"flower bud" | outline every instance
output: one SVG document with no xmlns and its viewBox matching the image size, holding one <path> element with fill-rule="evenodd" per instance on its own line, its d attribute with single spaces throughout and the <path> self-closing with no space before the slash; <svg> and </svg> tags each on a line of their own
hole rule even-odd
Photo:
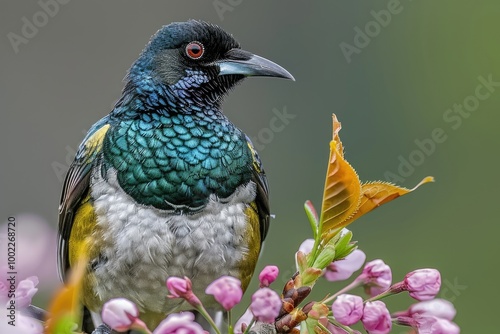
<svg viewBox="0 0 500 334">
<path fill-rule="evenodd" d="M 268 288 L 262 288 L 253 293 L 250 309 L 256 320 L 266 323 L 273 323 L 278 315 L 281 309 L 282 302 L 280 298 L 276 292 Z"/>
<path fill-rule="evenodd" d="M 398 316 L 395 320 L 397 324 L 405 326 L 409 326 L 416 330 L 420 334 L 460 334 L 460 328 L 454 323 L 446 319 L 439 318 L 432 316 L 423 316 L 419 314 L 416 314 L 412 317 L 402 316 Z"/>
<path fill-rule="evenodd" d="M 324 304 L 315 302 L 312 306 L 310 311 L 307 314 L 309 318 L 313 319 L 318 320 L 322 318 L 326 318 L 328 316 L 329 310 L 328 306 Z"/>
<path fill-rule="evenodd" d="M 421 269 L 413 271 L 407 274 L 403 282 L 404 290 L 408 291 L 411 297 L 415 299 L 420 301 L 424 301 L 432 299 L 436 296 L 440 289 L 441 283 L 441 279 L 439 271 L 432 269 Z"/>
<path fill-rule="evenodd" d="M 363 315 L 363 299 L 359 296 L 347 294 L 343 294 L 338 296 L 332 305 L 332 309 L 333 315 L 338 322 L 343 325 L 348 326 L 352 325 L 356 323 L 360 320 Z"/>
<path fill-rule="evenodd" d="M 297 251 L 295 255 L 296 268 L 298 272 L 302 272 L 305 271 L 308 267 L 307 259 L 306 254 L 305 254 L 301 251 Z"/>
<path fill-rule="evenodd" d="M 170 298 L 181 298 L 185 299 L 188 303 L 196 308 L 201 305 L 201 301 L 195 296 L 192 290 L 192 283 L 188 277 L 181 278 L 177 277 L 169 277 L 166 282 L 167 288 L 170 294 L 167 296 Z"/>
<path fill-rule="evenodd" d="M 308 286 L 314 283 L 323 273 L 324 272 L 320 269 L 318 268 L 314 268 L 310 267 L 312 268 L 308 268 L 301 274 L 302 285 Z"/>
<path fill-rule="evenodd" d="M 132 327 L 138 318 L 139 312 L 135 304 L 132 302 L 124 298 L 116 298 L 110 300 L 103 305 L 102 314 L 102 319 L 104 323 L 114 330 L 118 332 L 125 332 L 132 329 Z"/>
<path fill-rule="evenodd" d="M 362 280 L 365 287 L 365 291 L 372 297 L 377 295 L 387 290 L 391 286 L 392 280 L 392 275 L 391 268 L 385 264 L 383 260 L 378 259 L 369 262 L 366 264 L 361 275 L 357 279 Z"/>
<path fill-rule="evenodd" d="M 192 291 L 192 284 L 189 278 L 188 278 L 171 277 L 167 279 L 167 287 L 169 291 L 171 298 L 183 298 L 184 295 L 189 292 Z"/>
<path fill-rule="evenodd" d="M 15 291 L 16 308 L 20 309 L 28 307 L 31 304 L 32 298 L 38 290 L 37 286 L 39 282 L 38 277 L 34 276 L 31 276 L 19 282 L 17 287 Z"/>
<path fill-rule="evenodd" d="M 192 313 L 188 312 L 183 312 L 181 313 L 174 313 L 169 315 L 166 319 L 162 321 L 154 331 L 153 334 L 205 334 L 205 332 L 201 326 L 198 323 L 194 322 L 195 317 Z"/>
<path fill-rule="evenodd" d="M 267 287 L 273 282 L 276 280 L 279 274 L 279 269 L 277 266 L 269 265 L 263 269 L 259 275 L 260 287 Z"/>
<path fill-rule="evenodd" d="M 241 301 L 243 293 L 241 287 L 241 281 L 233 277 L 229 276 L 223 276 L 209 284 L 205 291 L 208 294 L 213 295 L 217 302 L 222 305 L 224 309 L 228 311 Z"/>
<path fill-rule="evenodd" d="M 409 316 L 413 316 L 417 314 L 424 316 L 433 316 L 438 318 L 445 319 L 450 321 L 454 318 L 456 314 L 456 310 L 452 303 L 446 300 L 442 299 L 434 299 L 432 300 L 424 301 L 411 305 L 408 311 Z"/>
<path fill-rule="evenodd" d="M 372 302 L 366 302 L 361 320 L 365 329 L 366 329 L 369 334 L 386 334 L 391 331 L 392 325 L 391 317 L 387 308 L 385 304 L 381 301 L 374 301 Z"/>
<path fill-rule="evenodd" d="M 454 323 L 448 320 L 435 317 L 419 317 L 417 320 L 418 333 L 425 334 L 460 334 L 460 328 Z"/>
</svg>

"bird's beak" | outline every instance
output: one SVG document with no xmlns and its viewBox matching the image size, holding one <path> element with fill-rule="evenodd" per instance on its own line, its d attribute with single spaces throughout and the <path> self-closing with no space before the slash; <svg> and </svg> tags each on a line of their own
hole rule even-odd
<svg viewBox="0 0 500 334">
<path fill-rule="evenodd" d="M 262 76 L 266 76 L 290 79 L 295 81 L 294 77 L 289 72 L 279 65 L 265 58 L 253 54 L 247 51 L 239 49 L 232 49 L 227 52 L 224 59 L 217 62 L 219 69 L 219 76 L 226 75 Z"/>
</svg>

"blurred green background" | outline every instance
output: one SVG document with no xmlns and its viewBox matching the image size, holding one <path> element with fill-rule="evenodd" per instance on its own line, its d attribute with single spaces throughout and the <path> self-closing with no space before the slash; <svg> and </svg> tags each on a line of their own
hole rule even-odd
<svg viewBox="0 0 500 334">
<path fill-rule="evenodd" d="M 272 211 L 275 215 L 259 265 L 276 264 L 281 267 L 283 283 L 294 269 L 293 254 L 301 242 L 311 236 L 303 208 L 304 200 L 311 199 L 319 209 L 331 135 L 331 114 L 336 113 L 343 126 L 341 134 L 348 159 L 363 180 L 391 180 L 387 175 L 398 176 L 397 184 L 412 187 L 427 175 L 435 175 L 436 181 L 365 216 L 350 227 L 369 260 L 381 258 L 392 267 L 395 282 L 415 268 L 434 267 L 441 271 L 443 280 L 442 297 L 452 300 L 458 311 L 456 319 L 463 333 L 496 332 L 493 321 L 497 308 L 498 237 L 498 137 L 495 133 L 499 120 L 500 72 L 498 32 L 500 28 L 500 2 L 495 0 L 471 1 L 326 1 L 322 2 L 225 0 L 215 1 L 61 1 L 57 13 L 51 16 L 38 13 L 44 10 L 37 1 L 5 1 L 0 4 L 0 96 L 2 113 L 0 137 L 1 183 L 0 222 L 17 215 L 19 238 L 23 238 L 23 226 L 29 226 L 25 213 L 37 215 L 55 227 L 63 173 L 87 129 L 96 121 L 110 111 L 122 88 L 122 78 L 151 35 L 162 25 L 191 18 L 202 19 L 220 25 L 235 36 L 244 48 L 281 64 L 295 76 L 296 82 L 259 78 L 247 80 L 226 98 L 224 109 L 231 119 L 256 141 L 270 181 Z M 39 25 L 39 30 L 14 48 L 10 39 L 22 35 L 26 20 Z M 269 131 L 275 113 L 274 109 L 293 115 L 280 131 Z M 387 300 L 392 311 L 404 309 L 413 301 L 406 295 Z M 313 295 L 319 298 L 343 285 L 321 282 Z M 431 144 L 427 141 L 437 127 L 447 135 L 444 142 Z M 54 269 L 54 255 L 51 251 L 41 261 L 43 268 Z M 402 160 L 410 161 L 411 170 L 398 171 Z M 494 81 L 489 89 L 481 85 L 480 77 Z M 41 282 L 46 297 L 54 283 Z M 447 109 L 466 103 L 462 114 Z M 21 252 L 35 256 L 29 242 Z M 427 154 L 421 150 L 415 141 L 427 143 Z M 341 46 L 353 52 L 346 58 Z M 404 328 L 395 328 L 394 333 L 404 333 Z M 47 299 L 42 292 L 39 303 Z M 478 91 L 483 100 L 474 98 Z"/>
</svg>

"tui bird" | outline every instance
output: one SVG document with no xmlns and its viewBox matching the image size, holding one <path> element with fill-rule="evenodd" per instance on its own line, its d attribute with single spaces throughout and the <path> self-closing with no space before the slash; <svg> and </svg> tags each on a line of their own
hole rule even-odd
<svg viewBox="0 0 500 334">
<path fill-rule="evenodd" d="M 205 296 L 207 284 L 225 274 L 241 279 L 243 290 L 247 287 L 252 276 L 269 223 L 268 184 L 259 158 L 248 137 L 222 113 L 221 104 L 226 93 L 247 76 L 267 76 L 294 79 L 291 74 L 277 64 L 242 49 L 234 38 L 219 27 L 205 22 L 191 20 L 164 26 L 154 35 L 128 71 L 122 95 L 110 113 L 92 126 L 79 148 L 64 182 L 59 212 L 58 264 L 61 278 L 65 280 L 68 270 L 82 257 L 89 260 L 82 284 L 82 304 L 97 326 L 102 305 L 111 298 L 124 297 L 134 302 L 140 310 L 142 319 L 153 329 L 169 313 L 191 309 L 184 300 L 166 298 L 165 280 L 170 276 L 189 277 L 193 283 L 193 290 L 208 308 L 218 308 L 213 296 Z"/>
</svg>

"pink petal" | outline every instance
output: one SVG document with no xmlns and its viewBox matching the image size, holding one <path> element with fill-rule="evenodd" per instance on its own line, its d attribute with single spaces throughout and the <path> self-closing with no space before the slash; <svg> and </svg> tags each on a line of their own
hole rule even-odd
<svg viewBox="0 0 500 334">
<path fill-rule="evenodd" d="M 205 291 L 208 294 L 213 295 L 217 302 L 222 305 L 225 310 L 231 310 L 234 306 L 240 302 L 243 294 L 241 287 L 241 281 L 233 277 L 229 276 L 223 276 L 209 284 Z"/>
<path fill-rule="evenodd" d="M 456 310 L 452 303 L 446 300 L 437 298 L 439 299 L 435 299 L 427 301 L 423 301 L 412 305 L 409 309 L 409 315 L 411 316 L 417 314 L 424 316 L 433 316 L 439 318 L 445 319 L 450 321 L 454 318 L 456 314 Z"/>
<path fill-rule="evenodd" d="M 259 275 L 259 279 L 261 286 L 266 287 L 270 285 L 271 283 L 275 281 L 279 274 L 279 268 L 276 266 L 272 265 L 268 265 L 263 269 Z"/>
<path fill-rule="evenodd" d="M 192 313 L 188 312 L 178 313 L 170 314 L 166 319 L 162 321 L 159 325 L 153 332 L 153 334 L 204 334 L 205 332 L 201 326 L 198 323 L 194 322 L 195 317 Z"/>
<path fill-rule="evenodd" d="M 302 243 L 299 247 L 299 251 L 300 251 L 307 255 L 308 254 L 310 253 L 314 245 L 314 239 L 306 239 L 306 240 L 302 242 Z"/>
<path fill-rule="evenodd" d="M 369 334 L 386 334 L 391 331 L 392 325 L 391 317 L 388 310 L 386 306 L 383 302 L 379 301 L 372 302 L 367 302 L 364 307 L 363 315 L 361 320 L 365 329 L 366 329 Z"/>
<path fill-rule="evenodd" d="M 445 319 L 441 319 L 436 317 L 421 317 L 417 319 L 418 325 L 418 330 L 419 334 L 459 334 L 460 330 L 459 326 L 452 322 Z"/>
<path fill-rule="evenodd" d="M 345 294 L 343 294 L 338 296 L 332 305 L 332 312 L 335 318 L 339 323 L 343 325 L 348 326 L 352 325 L 358 322 L 361 318 L 363 314 L 363 300 L 360 296 Z"/>
<path fill-rule="evenodd" d="M 432 299 L 436 296 L 440 289 L 441 283 L 441 279 L 439 271 L 432 269 L 420 269 L 409 273 L 405 277 L 404 282 L 408 291 L 410 296 L 420 301 L 423 301 Z"/>
<path fill-rule="evenodd" d="M 325 278 L 329 281 L 339 281 L 344 280 L 349 278 L 353 273 L 361 268 L 366 258 L 366 256 L 364 252 L 358 249 L 356 249 L 344 259 L 333 262 L 327 267 L 324 274 Z"/>
<path fill-rule="evenodd" d="M 134 303 L 124 298 L 116 298 L 110 300 L 103 305 L 102 315 L 102 319 L 104 323 L 105 323 L 113 329 L 117 331 L 125 331 L 129 330 L 136 319 L 138 319 L 139 313 L 138 309 Z"/>
<path fill-rule="evenodd" d="M 18 285 L 16 289 L 16 308 L 24 308 L 30 305 L 34 295 L 38 290 L 36 287 L 39 282 L 38 278 L 35 276 L 31 276 L 26 279 L 21 281 Z"/>
<path fill-rule="evenodd" d="M 252 297 L 252 301 L 250 307 L 251 311 L 257 320 L 262 322 L 269 323 L 273 323 L 275 319 L 278 315 L 281 309 L 282 303 L 281 299 L 276 292 L 268 288 L 261 288 L 254 293 Z"/>
</svg>

